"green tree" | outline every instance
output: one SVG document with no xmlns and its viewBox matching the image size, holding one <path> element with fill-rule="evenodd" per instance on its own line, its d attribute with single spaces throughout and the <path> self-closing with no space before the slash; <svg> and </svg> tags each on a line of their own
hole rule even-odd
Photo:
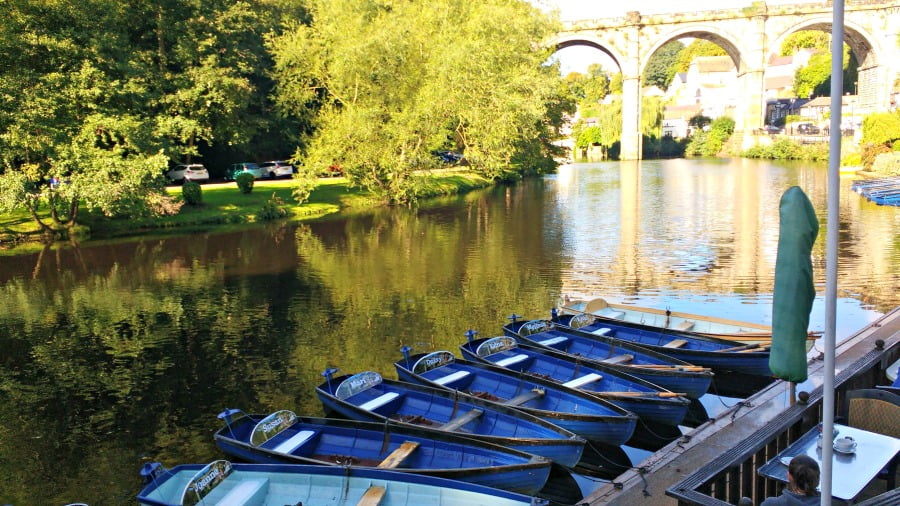
<svg viewBox="0 0 900 506">
<path fill-rule="evenodd" d="M 679 53 L 685 48 L 684 44 L 676 40 L 667 43 L 660 47 L 650 58 L 644 70 L 644 83 L 647 85 L 655 85 L 664 90 L 667 90 L 678 70 L 677 62 Z"/>
<path fill-rule="evenodd" d="M 641 124 L 641 131 L 643 135 L 657 138 L 661 137 L 661 129 L 665 111 L 666 101 L 661 97 L 651 96 L 649 97 L 642 97 Z"/>
<path fill-rule="evenodd" d="M 675 64 L 676 72 L 686 72 L 694 59 L 698 57 L 711 56 L 722 56 L 727 55 L 724 49 L 712 42 L 700 39 L 696 39 L 679 52 Z"/>
<path fill-rule="evenodd" d="M 142 0 L 126 3 L 103 0 L 40 2 L 12 0 L 3 3 L 6 21 L 0 33 L 0 213 L 25 208 L 46 232 L 64 231 L 76 225 L 80 207 L 112 216 L 156 211 L 153 204 L 166 197 L 161 193 L 161 176 L 169 161 L 196 156 L 217 142 L 227 148 L 248 144 L 262 133 L 285 132 L 285 120 L 272 114 L 267 90 L 271 87 L 263 37 L 275 31 L 285 17 L 297 18 L 303 12 L 295 1 L 251 3 L 244 2 L 176 0 L 161 3 Z M 284 140 L 284 135 L 268 136 Z"/>
<path fill-rule="evenodd" d="M 816 53 L 810 57 L 808 64 L 796 71 L 794 81 L 794 92 L 799 97 L 822 96 L 830 96 L 831 78 L 831 53 Z M 844 92 L 848 93 L 855 89 L 858 77 L 857 70 L 858 65 L 854 55 L 850 53 L 849 47 L 845 43 L 843 60 L 844 76 Z"/>
<path fill-rule="evenodd" d="M 607 73 L 603 70 L 601 65 L 595 63 L 588 66 L 588 75 L 583 85 L 584 93 L 583 103 L 588 104 L 593 104 L 601 102 L 609 93 L 610 85 L 610 79 Z"/>
<path fill-rule="evenodd" d="M 294 24 L 283 36 L 272 39 L 279 104 L 286 110 L 296 110 L 313 101 L 322 101 L 307 153 L 295 155 L 316 172 L 337 162 L 352 182 L 398 203 L 414 199 L 415 171 L 435 164 L 431 151 L 447 147 L 462 149 L 472 168 L 490 177 L 503 177 L 524 141 L 540 137 L 541 119 L 558 96 L 558 69 L 542 65 L 549 53 L 539 45 L 556 27 L 535 8 L 521 2 L 444 0 L 425 3 L 358 0 L 314 0 L 310 2 L 313 22 L 309 25 Z M 448 13 L 453 13 L 453 22 L 448 24 Z"/>
<path fill-rule="evenodd" d="M 621 72 L 616 72 L 610 80 L 609 90 L 610 94 L 622 94 L 623 90 L 623 76 Z"/>
<path fill-rule="evenodd" d="M 823 52 L 828 52 L 830 45 L 830 34 L 816 30 L 802 30 L 793 33 L 785 39 L 781 47 L 781 55 L 784 56 L 794 55 L 800 49 L 811 49 Z"/>
</svg>

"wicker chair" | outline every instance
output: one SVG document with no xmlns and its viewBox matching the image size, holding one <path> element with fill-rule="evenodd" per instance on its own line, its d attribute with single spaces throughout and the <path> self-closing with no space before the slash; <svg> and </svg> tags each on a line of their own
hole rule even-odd
<svg viewBox="0 0 900 506">
<path fill-rule="evenodd" d="M 900 438 L 900 396 L 886 390 L 874 389 L 861 389 L 847 392 L 843 408 L 843 412 L 847 421 L 847 425 L 865 430 L 890 436 L 896 438 Z M 887 489 L 892 491 L 896 486 L 895 479 L 898 461 L 897 456 L 878 474 L 879 478 L 887 480 Z"/>
</svg>

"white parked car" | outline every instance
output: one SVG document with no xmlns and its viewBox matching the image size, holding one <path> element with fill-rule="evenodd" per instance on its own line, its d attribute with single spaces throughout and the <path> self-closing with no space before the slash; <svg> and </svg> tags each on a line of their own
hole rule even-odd
<svg viewBox="0 0 900 506">
<path fill-rule="evenodd" d="M 237 176 L 244 172 L 252 174 L 255 179 L 259 179 L 268 177 L 268 172 L 260 168 L 258 164 L 250 162 L 239 162 L 241 163 L 232 164 L 226 171 L 226 179 L 235 180 Z"/>
<path fill-rule="evenodd" d="M 171 170 L 166 173 L 167 179 L 173 182 L 195 182 L 200 183 L 209 181 L 209 174 L 206 168 L 201 164 L 181 164 L 176 166 Z"/>
<path fill-rule="evenodd" d="M 294 172 L 294 167 L 285 161 L 267 161 L 259 164 L 259 167 L 268 174 L 267 177 L 274 178 L 287 177 L 291 177 Z"/>
</svg>

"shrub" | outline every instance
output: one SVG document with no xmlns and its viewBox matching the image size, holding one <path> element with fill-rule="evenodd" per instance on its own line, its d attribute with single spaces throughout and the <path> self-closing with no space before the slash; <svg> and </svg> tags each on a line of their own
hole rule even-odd
<svg viewBox="0 0 900 506">
<path fill-rule="evenodd" d="M 288 213 L 287 209 L 284 208 L 284 201 L 274 193 L 272 195 L 263 206 L 258 215 L 258 217 L 262 220 L 268 221 L 280 218 L 286 217 Z"/>
<path fill-rule="evenodd" d="M 317 179 L 313 169 L 305 165 L 297 168 L 297 173 L 293 176 L 294 186 L 292 189 L 292 196 L 297 203 L 301 204 L 307 201 L 312 191 L 315 187 L 317 183 L 316 179 Z"/>
<path fill-rule="evenodd" d="M 182 188 L 182 193 L 185 203 L 189 205 L 198 206 L 202 204 L 202 192 L 200 184 L 195 182 L 185 182 Z"/>
<path fill-rule="evenodd" d="M 900 112 L 888 113 L 884 113 L 874 113 L 867 116 L 863 119 L 862 126 L 862 143 L 881 144 L 889 145 L 894 141 L 900 139 Z"/>
<path fill-rule="evenodd" d="M 883 144 L 869 144 L 867 143 L 862 145 L 860 154 L 862 166 L 866 170 L 871 170 L 875 160 L 878 155 L 889 152 L 890 148 Z"/>
<path fill-rule="evenodd" d="M 883 153 L 876 156 L 872 168 L 873 172 L 886 176 L 900 175 L 900 152 L 890 152 L 886 153 Z"/>
<path fill-rule="evenodd" d="M 241 193 L 248 194 L 252 192 L 253 187 L 255 178 L 251 173 L 243 172 L 236 177 L 235 180 L 239 188 Z"/>
<path fill-rule="evenodd" d="M 843 156 L 841 161 L 841 165 L 845 167 L 853 167 L 862 165 L 861 157 L 860 153 L 849 153 Z"/>
</svg>

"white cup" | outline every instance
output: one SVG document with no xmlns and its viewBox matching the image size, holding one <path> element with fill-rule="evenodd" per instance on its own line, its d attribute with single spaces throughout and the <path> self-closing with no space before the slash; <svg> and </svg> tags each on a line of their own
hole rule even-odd
<svg viewBox="0 0 900 506">
<path fill-rule="evenodd" d="M 844 451 L 845 452 L 853 450 L 856 446 L 856 441 L 850 436 L 841 438 L 835 440 L 835 448 L 840 451 Z"/>
</svg>

